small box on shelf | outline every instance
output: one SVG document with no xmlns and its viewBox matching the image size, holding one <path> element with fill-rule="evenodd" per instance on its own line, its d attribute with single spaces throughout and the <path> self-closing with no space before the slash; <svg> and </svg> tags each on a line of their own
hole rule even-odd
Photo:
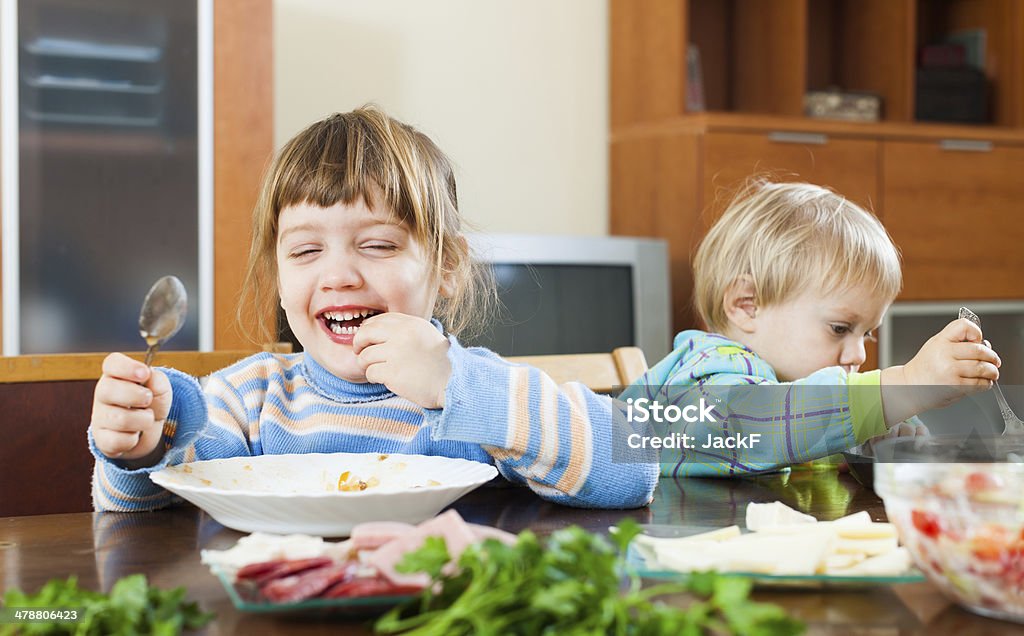
<svg viewBox="0 0 1024 636">
<path fill-rule="evenodd" d="M 808 91 L 804 97 L 804 112 L 805 116 L 814 118 L 874 122 L 880 120 L 882 105 L 882 97 L 876 94 L 863 92 L 845 92 L 834 89 L 821 91 Z"/>
<path fill-rule="evenodd" d="M 916 72 L 915 107 L 915 116 L 918 121 L 929 121 L 959 123 L 985 123 L 989 121 L 987 93 L 987 80 L 983 71 L 969 66 L 951 67 L 918 68 Z"/>
</svg>

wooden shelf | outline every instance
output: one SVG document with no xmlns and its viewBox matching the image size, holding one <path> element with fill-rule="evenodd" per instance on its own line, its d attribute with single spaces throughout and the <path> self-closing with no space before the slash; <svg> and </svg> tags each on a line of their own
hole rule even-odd
<svg viewBox="0 0 1024 636">
<path fill-rule="evenodd" d="M 957 32 L 981 29 L 986 33 L 985 72 L 989 83 L 990 123 L 999 126 L 1024 127 L 1024 2 L 1009 0 L 650 0 L 640 4 L 627 0 L 611 0 L 612 71 L 612 128 L 686 115 L 687 78 L 686 51 L 692 45 L 699 51 L 706 111 L 800 117 L 803 112 L 803 96 L 809 91 L 834 87 L 844 91 L 876 93 L 883 99 L 882 122 L 914 122 L 916 69 L 921 46 L 938 42 Z"/>
<path fill-rule="evenodd" d="M 644 0 L 611 0 L 611 228 L 612 234 L 662 237 L 669 242 L 675 327 L 679 330 L 699 325 L 692 308 L 691 254 L 734 190 L 753 175 L 820 183 L 871 209 L 887 226 L 904 255 L 905 285 L 901 299 L 1021 298 L 1024 293 L 1018 281 L 1024 258 L 1014 246 L 1024 244 L 1024 227 L 1019 213 L 1024 187 L 1016 176 L 1024 166 L 1024 0 Z M 915 92 L 919 49 L 962 30 L 985 30 L 984 70 L 989 84 L 990 122 L 972 125 L 915 121 Z M 807 118 L 802 115 L 805 92 L 830 88 L 879 94 L 883 101 L 881 122 L 854 122 Z M 705 111 L 687 112 L 687 48 L 699 49 Z"/>
<path fill-rule="evenodd" d="M 989 103 L 993 123 L 1006 126 L 1024 126 L 1024 4 L 1017 0 L 919 0 L 917 4 L 917 37 L 919 46 L 940 41 L 950 33 L 979 29 L 985 31 L 985 71 L 989 86 Z"/>
<path fill-rule="evenodd" d="M 998 144 L 1024 144 L 1024 129 L 1004 126 L 903 122 L 853 122 L 811 118 L 724 112 L 708 112 L 682 115 L 653 122 L 638 123 L 614 128 L 611 134 L 612 141 L 637 137 L 684 132 L 699 133 L 709 131 L 747 131 L 751 132 L 780 131 L 817 133 L 842 137 L 866 137 L 891 140 L 906 139 L 926 140 L 931 139 L 983 140 Z"/>
</svg>

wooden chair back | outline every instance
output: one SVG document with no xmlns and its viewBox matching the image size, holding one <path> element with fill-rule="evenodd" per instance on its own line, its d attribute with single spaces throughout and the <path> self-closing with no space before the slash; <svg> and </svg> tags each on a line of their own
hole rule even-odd
<svg viewBox="0 0 1024 636">
<path fill-rule="evenodd" d="M 90 488 L 93 460 L 87 445 L 87 432 L 96 382 L 101 374 L 102 361 L 106 354 L 58 354 L 0 357 L 0 506 L 0 517 L 87 511 L 92 509 Z M 211 352 L 177 351 L 158 352 L 153 361 L 156 365 L 176 368 L 200 378 L 255 353 L 249 349 Z M 290 343 L 282 347 L 276 344 L 264 349 L 284 352 L 291 351 Z M 144 353 L 131 353 L 137 359 L 143 359 Z"/>
<path fill-rule="evenodd" d="M 93 459 L 87 446 L 87 430 L 95 385 L 101 373 L 101 363 L 106 354 L 57 354 L 0 357 L 0 517 L 89 511 L 92 507 L 90 489 Z M 532 356 L 511 359 L 538 367 L 560 383 L 578 381 L 597 392 L 608 393 L 635 380 L 648 368 L 643 353 L 638 347 L 624 347 L 608 353 Z M 230 365 L 254 352 L 238 350 L 206 352 L 162 352 L 157 354 L 153 364 L 175 368 L 200 377 Z M 266 347 L 267 349 L 288 353 L 291 345 Z M 142 360 L 143 353 L 128 354 Z"/>
<path fill-rule="evenodd" d="M 10 383 L 88 380 L 98 380 L 106 353 L 76 353 L 72 354 L 46 354 L 0 357 L 0 384 Z M 209 352 L 189 351 L 161 351 L 154 356 L 153 365 L 174 368 L 198 377 L 206 376 L 256 352 L 255 350 L 222 350 Z M 274 343 L 263 347 L 264 351 L 291 353 L 291 343 Z M 138 360 L 144 359 L 145 352 L 130 352 L 126 354 Z"/>
<path fill-rule="evenodd" d="M 514 362 L 528 364 L 542 370 L 560 384 L 572 381 L 579 381 L 595 392 L 607 393 L 631 383 L 643 374 L 647 369 L 647 363 L 643 351 L 637 347 L 620 347 L 609 353 L 570 354 L 512 357 L 508 359 Z"/>
</svg>

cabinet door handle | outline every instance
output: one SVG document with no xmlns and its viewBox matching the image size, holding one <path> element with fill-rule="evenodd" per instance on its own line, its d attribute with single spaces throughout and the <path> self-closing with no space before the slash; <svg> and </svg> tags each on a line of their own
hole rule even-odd
<svg viewBox="0 0 1024 636">
<path fill-rule="evenodd" d="M 814 145 L 825 145 L 828 140 L 828 136 L 824 134 L 795 132 L 779 131 L 773 131 L 768 133 L 768 137 L 771 142 L 784 143 Z"/>
<path fill-rule="evenodd" d="M 992 141 L 980 140 L 943 139 L 939 141 L 939 145 L 942 150 L 966 152 L 990 152 L 994 149 Z"/>
</svg>

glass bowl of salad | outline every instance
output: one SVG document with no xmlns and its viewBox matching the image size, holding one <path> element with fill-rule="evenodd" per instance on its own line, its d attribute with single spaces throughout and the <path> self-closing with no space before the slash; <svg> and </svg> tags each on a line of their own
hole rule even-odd
<svg viewBox="0 0 1024 636">
<path fill-rule="evenodd" d="M 876 446 L 875 489 L 883 500 L 888 518 L 898 529 L 901 541 L 910 551 L 918 567 L 949 597 L 969 610 L 989 617 L 1024 622 L 1024 437 L 1001 437 L 988 439 L 900 438 L 884 441 Z"/>
</svg>

